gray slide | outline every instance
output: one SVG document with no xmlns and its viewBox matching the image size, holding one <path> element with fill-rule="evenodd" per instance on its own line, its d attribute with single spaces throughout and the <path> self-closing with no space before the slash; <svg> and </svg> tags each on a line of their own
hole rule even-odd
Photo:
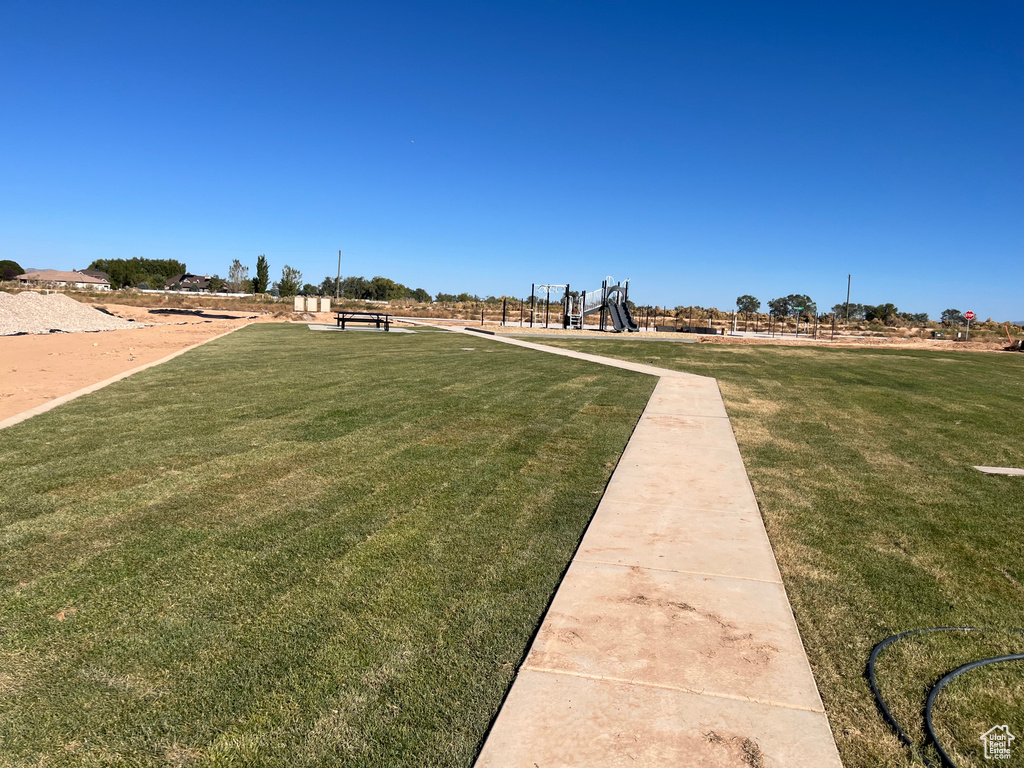
<svg viewBox="0 0 1024 768">
<path fill-rule="evenodd" d="M 611 300 L 608 304 L 609 313 L 611 317 L 614 329 L 619 332 L 624 331 L 639 331 L 638 327 L 631 317 L 627 306 L 623 303 L 619 303 Z"/>
<path fill-rule="evenodd" d="M 638 332 L 639 328 L 632 316 L 627 304 L 624 301 L 620 306 L 620 312 L 622 315 L 626 328 L 632 332 Z"/>
</svg>

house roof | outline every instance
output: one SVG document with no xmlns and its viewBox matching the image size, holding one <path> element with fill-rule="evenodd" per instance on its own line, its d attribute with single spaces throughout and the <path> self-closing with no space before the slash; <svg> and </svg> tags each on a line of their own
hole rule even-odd
<svg viewBox="0 0 1024 768">
<path fill-rule="evenodd" d="M 62 282 L 96 284 L 109 284 L 108 280 L 77 272 L 44 269 L 33 272 L 28 272 L 17 277 L 21 281 Z"/>
<path fill-rule="evenodd" d="M 109 281 L 111 275 L 101 270 L 89 268 L 86 269 L 74 270 L 81 274 L 103 279 Z"/>
<path fill-rule="evenodd" d="M 188 273 L 182 273 L 166 281 L 165 285 L 168 286 L 182 284 L 194 284 L 203 287 L 207 286 L 210 280 L 210 276 L 195 275 Z"/>
</svg>

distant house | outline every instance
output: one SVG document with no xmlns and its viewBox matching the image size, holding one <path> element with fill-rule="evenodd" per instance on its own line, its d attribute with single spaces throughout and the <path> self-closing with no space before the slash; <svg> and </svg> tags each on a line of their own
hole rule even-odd
<svg viewBox="0 0 1024 768">
<path fill-rule="evenodd" d="M 75 272 L 92 277 L 99 278 L 105 280 L 109 283 L 110 279 L 110 275 L 103 271 L 89 268 L 91 269 L 80 269 L 74 270 Z"/>
<path fill-rule="evenodd" d="M 25 287 L 49 287 L 70 288 L 84 290 L 110 290 L 110 284 L 108 279 L 87 275 L 81 272 L 53 270 L 36 270 L 17 276 L 18 281 Z"/>
<path fill-rule="evenodd" d="M 204 292 L 208 290 L 211 277 L 208 275 L 202 276 L 184 273 L 167 280 L 164 286 L 166 290 L 197 291 Z"/>
</svg>

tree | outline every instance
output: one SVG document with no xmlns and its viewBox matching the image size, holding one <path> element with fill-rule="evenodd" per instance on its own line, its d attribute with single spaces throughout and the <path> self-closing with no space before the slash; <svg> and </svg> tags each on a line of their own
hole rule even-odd
<svg viewBox="0 0 1024 768">
<path fill-rule="evenodd" d="M 875 305 L 864 305 L 864 318 L 869 321 L 876 320 L 888 325 L 893 324 L 897 318 L 898 314 L 898 309 L 894 304 L 890 303 Z"/>
<path fill-rule="evenodd" d="M 929 322 L 929 317 L 927 313 L 914 313 L 900 312 L 898 315 L 899 319 L 903 320 L 909 323 L 922 324 Z"/>
<path fill-rule="evenodd" d="M 391 279 L 380 276 L 376 276 L 370 281 L 368 294 L 367 298 L 379 301 L 388 301 L 395 298 L 399 298 L 400 294 L 397 284 Z"/>
<path fill-rule="evenodd" d="M 864 305 L 852 302 L 847 305 L 846 303 L 835 304 L 831 310 L 837 317 L 844 318 L 848 316 L 853 319 L 863 319 L 864 315 Z"/>
<path fill-rule="evenodd" d="M 425 289 L 417 288 L 412 293 L 411 297 L 418 302 L 425 303 L 431 303 L 431 298 L 430 294 L 425 291 Z"/>
<path fill-rule="evenodd" d="M 435 301 L 438 303 L 454 303 L 456 299 L 455 295 L 453 294 L 438 292 L 435 297 Z"/>
<path fill-rule="evenodd" d="M 776 316 L 787 316 L 790 314 L 792 306 L 788 297 L 781 297 L 779 298 L 768 300 L 768 305 L 772 314 Z"/>
<path fill-rule="evenodd" d="M 334 296 L 336 289 L 336 277 L 326 276 L 315 290 L 321 296 Z"/>
<path fill-rule="evenodd" d="M 211 293 L 218 293 L 224 290 L 226 283 L 224 279 L 215 274 L 210 279 L 208 283 L 208 291 Z"/>
<path fill-rule="evenodd" d="M 253 281 L 253 293 L 266 293 L 269 285 L 269 265 L 265 255 L 262 254 L 258 256 L 256 264 L 256 276 Z"/>
<path fill-rule="evenodd" d="M 302 286 L 301 292 L 307 295 L 319 295 L 319 287 L 310 283 L 307 283 Z"/>
<path fill-rule="evenodd" d="M 184 263 L 171 259 L 149 259 L 133 258 L 131 259 L 97 259 L 90 264 L 88 268 L 102 271 L 109 275 L 111 287 L 116 289 L 128 286 L 136 286 L 141 282 L 146 281 L 152 284 L 161 284 L 167 280 L 188 271 Z"/>
<path fill-rule="evenodd" d="M 227 287 L 229 291 L 238 293 L 246 291 L 248 286 L 246 285 L 249 281 L 249 268 L 243 265 L 238 259 L 234 259 L 230 267 L 227 282 Z"/>
<path fill-rule="evenodd" d="M 736 300 L 737 310 L 745 314 L 754 313 L 759 312 L 762 302 L 752 295 L 744 295 L 738 297 Z"/>
<path fill-rule="evenodd" d="M 12 260 L 0 260 L 0 279 L 5 280 L 12 280 L 19 275 L 24 274 L 24 269 L 16 262 Z"/>
<path fill-rule="evenodd" d="M 960 310 L 951 308 L 943 311 L 941 317 L 942 324 L 948 326 L 962 325 L 966 323 L 966 319 Z"/>
<path fill-rule="evenodd" d="M 342 296 L 360 299 L 364 299 L 369 298 L 370 286 L 370 282 L 361 276 L 353 276 L 343 280 L 342 285 Z"/>
<path fill-rule="evenodd" d="M 282 273 L 281 278 L 277 285 L 279 296 L 284 297 L 295 296 L 303 279 L 300 271 L 285 265 L 282 269 Z"/>
<path fill-rule="evenodd" d="M 791 294 L 785 298 L 789 305 L 790 311 L 799 311 L 802 316 L 813 316 L 816 312 L 816 304 L 809 296 L 801 294 Z"/>
</svg>

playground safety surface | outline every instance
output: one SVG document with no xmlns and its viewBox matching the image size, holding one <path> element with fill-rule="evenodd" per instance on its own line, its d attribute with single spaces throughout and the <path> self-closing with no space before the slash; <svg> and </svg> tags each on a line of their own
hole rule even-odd
<svg viewBox="0 0 1024 768">
<path fill-rule="evenodd" d="M 502 337 L 473 335 L 480 341 L 489 339 L 658 376 L 660 380 L 613 474 L 597 510 L 478 758 L 477 768 L 573 766 L 779 766 L 841 768 L 838 753 L 718 387 L 714 379 Z"/>
</svg>

